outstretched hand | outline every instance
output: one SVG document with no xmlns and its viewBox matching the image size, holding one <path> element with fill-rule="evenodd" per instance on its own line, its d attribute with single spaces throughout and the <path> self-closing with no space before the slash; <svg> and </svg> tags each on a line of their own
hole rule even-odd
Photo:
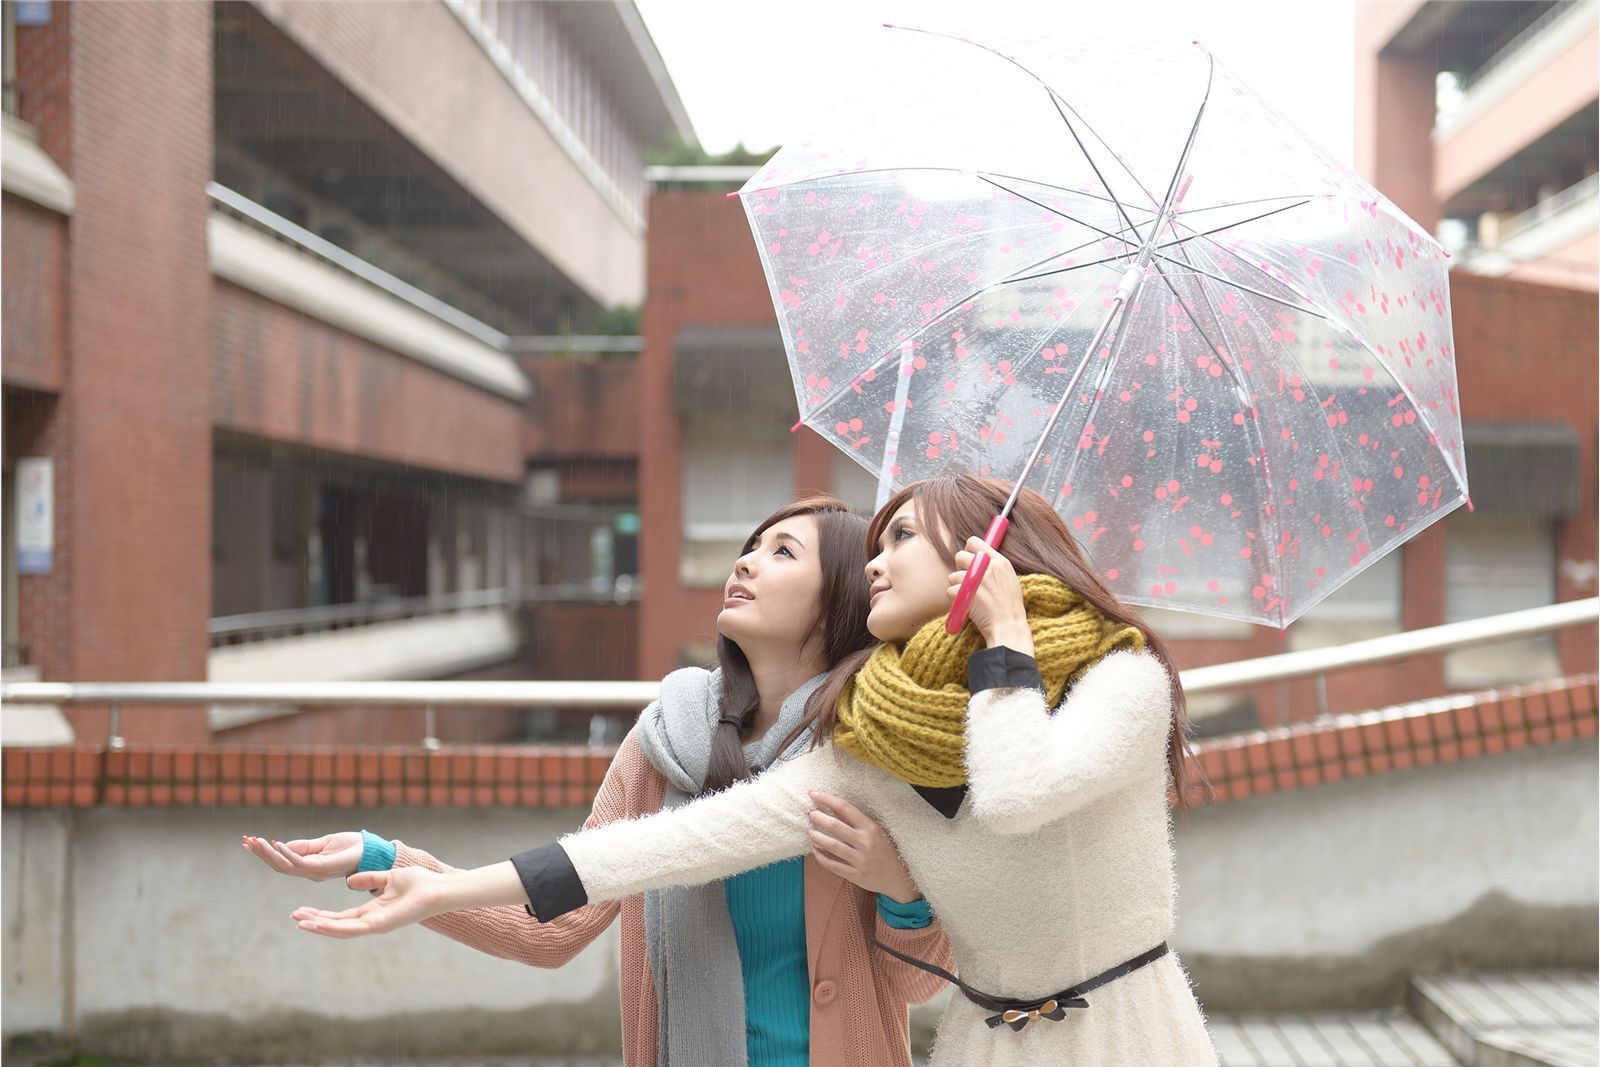
<svg viewBox="0 0 1600 1067">
<path fill-rule="evenodd" d="M 371 871 L 354 874 L 346 880 L 350 888 L 369 891 L 377 895 L 359 906 L 342 911 L 330 911 L 309 907 L 298 908 L 291 914 L 300 929 L 332 938 L 346 939 L 384 933 L 431 918 L 451 909 L 441 901 L 440 880 L 450 876 L 419 867 L 404 867 L 388 871 Z"/>
<path fill-rule="evenodd" d="M 337 877 L 348 877 L 356 873 L 361 860 L 363 847 L 362 836 L 359 831 L 347 831 L 323 836 L 315 839 L 284 842 L 245 835 L 242 839 L 244 849 L 253 853 L 272 869 L 281 873 L 320 882 Z"/>
</svg>

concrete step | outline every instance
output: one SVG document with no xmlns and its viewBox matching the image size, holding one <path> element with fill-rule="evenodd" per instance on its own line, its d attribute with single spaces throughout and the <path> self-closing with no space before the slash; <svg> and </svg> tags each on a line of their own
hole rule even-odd
<svg viewBox="0 0 1600 1067">
<path fill-rule="evenodd" d="M 1459 1067 L 1456 1059 L 1415 1020 L 1399 1009 L 1391 1012 L 1237 1015 L 1210 1015 L 1208 1022 L 1223 1067 Z"/>
<path fill-rule="evenodd" d="M 1413 977 L 1407 994 L 1411 1013 L 1466 1067 L 1600 1067 L 1600 989 L 1595 972 L 1522 971 Z"/>
</svg>

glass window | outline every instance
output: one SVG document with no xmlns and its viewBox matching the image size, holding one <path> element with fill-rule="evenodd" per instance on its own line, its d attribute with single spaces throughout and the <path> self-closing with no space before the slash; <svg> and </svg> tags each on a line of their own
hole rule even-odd
<svg viewBox="0 0 1600 1067">
<path fill-rule="evenodd" d="M 685 585 L 700 586 L 717 585 L 725 581 L 745 538 L 762 519 L 792 499 L 793 469 L 790 438 L 786 428 L 773 421 L 697 418 L 691 415 L 683 427 L 683 549 L 680 561 L 680 579 Z"/>
<path fill-rule="evenodd" d="M 1288 648 L 1295 650 L 1342 644 L 1400 632 L 1402 628 L 1402 549 L 1396 549 L 1379 558 L 1335 590 L 1289 627 Z"/>
<path fill-rule="evenodd" d="M 1446 550 L 1446 622 L 1458 622 L 1555 603 L 1555 534 L 1549 521 L 1536 516 L 1475 513 L 1448 520 Z M 1445 657 L 1446 684 L 1457 689 L 1549 679 L 1560 676 L 1561 666 L 1553 634 L 1459 650 Z"/>
</svg>

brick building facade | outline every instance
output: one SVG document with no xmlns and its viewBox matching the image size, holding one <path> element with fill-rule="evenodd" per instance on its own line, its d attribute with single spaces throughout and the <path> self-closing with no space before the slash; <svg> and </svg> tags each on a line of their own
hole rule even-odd
<svg viewBox="0 0 1600 1067">
<path fill-rule="evenodd" d="M 610 595 L 618 557 L 632 542 L 602 527 L 634 509 L 632 432 L 578 435 L 568 411 L 630 403 L 632 381 L 598 364 L 522 353 L 526 337 L 588 331 L 601 312 L 640 303 L 643 285 L 643 153 L 655 142 L 694 134 L 632 5 L 538 4 L 510 20 L 500 4 L 306 5 L 254 3 L 8 5 L 4 223 L 7 680 L 304 680 L 396 676 L 394 665 L 351 642 L 362 626 L 379 636 L 426 624 L 442 634 L 433 658 L 399 677 L 631 676 L 632 605 Z M 121 721 L 129 739 L 307 742 L 392 736 L 364 714 L 272 715 L 219 732 L 216 715 L 192 708 L 145 708 Z M 46 573 L 16 567 L 17 462 L 49 461 L 53 531 Z M 484 740 L 522 735 L 522 715 L 443 716 L 446 737 Z M 107 709 L 70 708 L 65 715 L 81 737 L 104 736 Z"/>
</svg>

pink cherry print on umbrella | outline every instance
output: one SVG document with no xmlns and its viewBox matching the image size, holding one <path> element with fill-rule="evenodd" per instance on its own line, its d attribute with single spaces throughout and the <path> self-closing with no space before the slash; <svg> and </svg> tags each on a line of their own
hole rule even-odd
<svg viewBox="0 0 1600 1067">
<path fill-rule="evenodd" d="M 1429 235 L 1293 128 L 1201 49 L 1141 48 L 1137 63 L 1062 40 L 974 42 L 894 29 L 908 56 L 920 49 L 937 75 L 880 86 L 861 108 L 833 111 L 827 139 L 790 142 L 740 193 L 765 267 L 802 415 L 890 489 L 920 478 L 964 470 L 1013 480 L 1032 465 L 1027 484 L 1053 502 L 1118 597 L 1285 626 L 1366 565 L 1467 497 L 1451 345 L 1446 260 Z M 1116 295 L 1133 266 L 1141 270 L 1120 308 Z"/>
</svg>

